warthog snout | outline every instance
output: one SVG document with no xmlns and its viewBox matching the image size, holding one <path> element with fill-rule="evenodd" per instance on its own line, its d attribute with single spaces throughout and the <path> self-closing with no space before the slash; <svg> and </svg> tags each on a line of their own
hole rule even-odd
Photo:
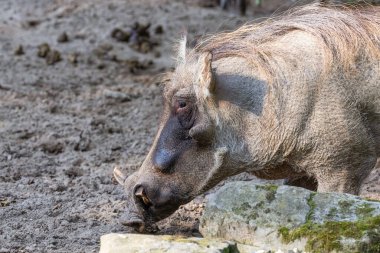
<svg viewBox="0 0 380 253">
<path fill-rule="evenodd" d="M 180 206 L 181 202 L 175 194 L 175 187 L 169 186 L 162 183 L 158 183 L 156 179 L 152 178 L 148 180 L 144 177 L 139 177 L 139 173 L 134 173 L 128 177 L 124 175 L 118 167 L 114 169 L 114 176 L 117 181 L 125 187 L 127 196 L 126 197 L 126 201 L 127 205 L 125 211 L 120 219 L 121 223 L 126 226 L 132 227 L 138 231 L 143 232 L 147 226 L 153 225 L 152 224 L 157 221 L 166 218 L 176 210 Z"/>
<path fill-rule="evenodd" d="M 180 205 L 179 200 L 170 187 L 152 181 L 150 182 L 137 183 L 133 188 L 133 198 L 136 205 L 140 210 L 143 215 L 145 220 L 154 222 L 165 218 L 174 212 Z"/>
<path fill-rule="evenodd" d="M 142 208 L 149 215 L 153 215 L 159 219 L 163 218 L 166 216 L 170 215 L 173 208 L 177 209 L 176 201 L 176 197 L 172 193 L 171 189 L 166 187 L 156 187 L 151 185 L 147 183 L 140 183 L 136 184 L 133 190 L 134 198 L 135 203 L 136 202 L 137 206 Z"/>
</svg>

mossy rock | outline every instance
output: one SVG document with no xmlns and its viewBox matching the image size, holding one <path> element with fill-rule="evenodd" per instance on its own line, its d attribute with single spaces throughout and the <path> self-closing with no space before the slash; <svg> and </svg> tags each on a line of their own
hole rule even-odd
<svg viewBox="0 0 380 253">
<path fill-rule="evenodd" d="M 317 253 L 332 252 L 364 252 L 373 253 L 380 252 L 380 206 L 378 202 L 368 201 L 352 195 L 335 193 L 314 193 L 309 200 L 310 211 L 306 223 L 301 226 L 291 229 L 283 227 L 278 230 L 285 244 L 303 238 L 307 238 L 307 243 L 304 250 Z"/>
<path fill-rule="evenodd" d="M 277 186 L 255 185 L 250 182 L 233 182 L 225 185 L 213 194 L 209 195 L 201 221 L 200 228 L 202 235 L 209 237 L 219 237 L 238 242 L 258 246 L 265 250 L 275 251 L 279 249 L 286 251 L 296 248 L 310 252 L 367 252 L 371 253 L 380 252 L 380 202 L 370 201 L 349 194 L 329 193 L 318 193 L 295 187 L 287 186 Z"/>
<path fill-rule="evenodd" d="M 301 226 L 294 229 L 289 229 L 285 227 L 279 229 L 279 233 L 285 243 L 288 243 L 303 238 L 307 238 L 307 243 L 305 249 L 310 252 L 323 253 L 334 252 L 345 252 L 376 253 L 380 252 L 380 216 L 373 217 L 351 222 L 347 221 L 328 221 L 322 224 L 308 222 Z"/>
</svg>

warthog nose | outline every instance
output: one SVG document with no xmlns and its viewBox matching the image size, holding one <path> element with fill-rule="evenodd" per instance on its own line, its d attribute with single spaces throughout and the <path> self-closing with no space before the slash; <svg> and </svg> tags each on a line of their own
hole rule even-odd
<svg viewBox="0 0 380 253">
<path fill-rule="evenodd" d="M 134 194 L 137 198 L 141 200 L 145 206 L 145 207 L 149 207 L 152 204 L 146 193 L 145 189 L 144 188 L 141 184 L 137 185 L 136 185 L 134 189 Z"/>
</svg>

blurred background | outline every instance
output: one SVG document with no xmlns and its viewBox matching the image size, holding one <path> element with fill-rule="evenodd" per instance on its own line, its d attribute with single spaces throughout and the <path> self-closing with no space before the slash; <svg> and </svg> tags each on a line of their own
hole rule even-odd
<svg viewBox="0 0 380 253">
<path fill-rule="evenodd" d="M 115 184 L 112 178 L 112 170 L 115 165 L 121 165 L 130 173 L 140 166 L 151 144 L 158 125 L 162 105 L 160 79 L 161 74 L 173 68 L 174 45 L 186 31 L 190 39 L 200 35 L 233 29 L 249 21 L 260 20 L 273 14 L 310 1 L 272 0 L 231 1 L 197 0 L 176 1 L 159 0 L 0 0 L 0 252 L 98 252 L 100 235 L 112 232 L 129 232 L 117 221 L 125 205 L 122 187 Z M 202 210 L 203 197 L 201 196 L 159 224 L 158 234 L 178 234 L 198 236 L 198 218 Z M 379 199 L 379 170 L 375 170 L 367 180 L 361 196 Z M 257 180 L 248 175 L 241 175 L 236 178 Z"/>
</svg>

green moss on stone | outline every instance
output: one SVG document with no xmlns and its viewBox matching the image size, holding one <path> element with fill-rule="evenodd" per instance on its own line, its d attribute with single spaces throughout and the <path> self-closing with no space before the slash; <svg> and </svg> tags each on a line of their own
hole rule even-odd
<svg viewBox="0 0 380 253">
<path fill-rule="evenodd" d="M 253 220 L 257 219 L 259 215 L 257 211 L 255 210 L 260 210 L 261 206 L 263 203 L 259 202 L 258 204 L 253 207 L 248 203 L 246 201 L 239 206 L 235 207 L 232 208 L 233 213 L 244 216 L 249 220 Z"/>
<path fill-rule="evenodd" d="M 261 201 L 257 203 L 254 207 L 255 208 L 260 208 L 260 209 L 264 207 L 266 203 L 263 201 Z"/>
<path fill-rule="evenodd" d="M 317 194 L 313 192 L 311 193 L 310 194 L 308 200 L 307 198 L 307 203 L 310 209 L 309 210 L 309 211 L 306 216 L 306 223 L 310 221 L 313 217 L 314 216 L 314 212 L 316 205 L 315 201 L 314 200 L 314 196 Z"/>
<path fill-rule="evenodd" d="M 360 240 L 364 236 L 368 236 L 372 241 L 368 243 L 359 243 L 358 247 L 361 251 L 359 252 L 366 252 L 371 253 L 380 252 L 380 245 L 379 247 L 380 238 L 378 230 L 380 226 L 380 216 L 376 216 L 353 222 L 343 221 L 329 221 L 322 224 L 317 224 L 310 221 L 299 227 L 294 229 L 290 229 L 285 227 L 279 229 L 278 231 L 285 243 L 289 243 L 302 238 L 306 238 L 307 240 L 306 250 L 315 253 L 321 253 L 330 252 L 334 250 L 341 251 L 342 247 L 340 240 L 342 238 L 351 238 Z"/>
<path fill-rule="evenodd" d="M 339 206 L 341 210 L 348 210 L 354 203 L 354 202 L 352 199 L 351 201 L 345 200 L 340 200 L 338 203 Z"/>
<path fill-rule="evenodd" d="M 275 199 L 276 191 L 269 191 L 266 193 L 266 197 L 267 201 L 271 202 Z"/>
<path fill-rule="evenodd" d="M 377 202 L 380 203 L 380 200 L 376 199 L 366 198 L 364 198 L 365 200 L 373 202 Z"/>
<path fill-rule="evenodd" d="M 276 193 L 278 188 L 278 185 L 272 185 L 268 184 L 270 185 L 256 185 L 257 190 L 258 189 L 261 189 L 267 191 L 266 195 L 265 196 L 267 201 L 272 202 L 275 198 Z"/>
<path fill-rule="evenodd" d="M 367 235 L 371 244 L 366 243 L 362 242 L 359 245 L 359 252 L 375 253 L 379 253 L 380 251 L 380 235 L 379 231 L 370 231 L 365 235 Z"/>
<path fill-rule="evenodd" d="M 334 207 L 330 209 L 328 215 L 327 213 L 327 218 L 332 219 L 330 218 L 334 218 L 336 217 L 338 213 L 338 209 L 335 207 Z"/>
<path fill-rule="evenodd" d="M 242 204 L 234 207 L 232 209 L 233 212 L 240 215 L 243 214 L 248 211 L 252 210 L 252 206 L 247 202 L 243 202 Z"/>
<path fill-rule="evenodd" d="M 376 253 L 380 253 L 380 234 L 378 230 L 380 226 L 380 216 L 371 217 L 371 213 L 375 209 L 367 203 L 361 205 L 357 207 L 356 214 L 362 219 L 354 222 L 342 221 L 328 221 L 322 224 L 313 223 L 314 212 L 316 205 L 314 201 L 314 197 L 316 193 L 311 193 L 307 201 L 310 209 L 307 215 L 305 224 L 295 229 L 291 229 L 284 227 L 280 228 L 278 231 L 285 243 L 289 243 L 302 238 L 306 238 L 307 240 L 306 250 L 315 253 L 321 253 L 330 252 L 334 250 L 342 250 L 342 246 L 340 240 L 343 238 L 350 238 L 360 240 L 363 236 L 367 236 L 370 240 L 370 243 L 360 242 L 357 244 L 358 252 Z M 351 201 L 342 200 L 338 204 L 340 210 L 347 210 L 352 206 L 353 202 Z M 338 208 L 332 208 L 327 216 L 335 216 L 338 212 Z"/>
<path fill-rule="evenodd" d="M 266 185 L 256 185 L 256 188 L 261 189 L 263 189 L 267 191 L 276 192 L 278 188 L 278 185 L 273 185 L 270 184 Z"/>
<path fill-rule="evenodd" d="M 279 228 L 278 232 L 282 237 L 283 240 L 286 240 L 290 242 L 290 240 L 288 240 L 290 235 L 290 229 L 286 227 L 283 227 Z"/>
<path fill-rule="evenodd" d="M 254 220 L 258 218 L 259 217 L 259 213 L 258 210 L 262 210 L 265 205 L 265 201 L 261 201 L 256 204 L 252 206 L 250 203 L 244 202 L 240 205 L 236 206 L 232 208 L 232 212 L 238 215 L 244 216 L 246 219 L 250 220 Z"/>
<path fill-rule="evenodd" d="M 367 203 L 363 203 L 357 207 L 355 211 L 356 215 L 360 218 L 366 218 L 371 217 L 371 213 L 375 210 L 375 208 L 371 206 L 371 205 Z"/>
</svg>

